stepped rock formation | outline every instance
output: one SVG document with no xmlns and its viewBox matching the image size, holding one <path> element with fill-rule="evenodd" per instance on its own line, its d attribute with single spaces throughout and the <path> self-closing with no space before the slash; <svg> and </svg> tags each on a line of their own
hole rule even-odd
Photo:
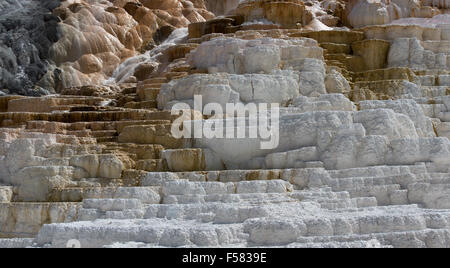
<svg viewBox="0 0 450 268">
<path fill-rule="evenodd" d="M 241 1 L 193 0 L 87 1 L 67 0 L 52 9 L 52 18 L 59 18 L 57 37 L 38 58 L 45 62 L 38 80 L 15 79 L 27 91 L 16 91 L 6 83 L 5 93 L 22 93 L 0 95 L 0 247 L 66 247 L 69 241 L 77 240 L 84 247 L 450 247 L 450 18 L 446 1 L 356 0 L 352 1 L 250 0 Z M 0 47 L 9 56 L 0 58 L 1 83 L 14 74 L 12 67 L 29 66 L 17 63 L 4 42 L 13 32 L 2 33 Z M 225 133 L 251 133 L 266 117 L 278 126 L 269 136 L 219 137 Z M 178 123 L 191 132 L 199 124 L 218 131 L 212 136 L 203 135 L 179 138 L 174 130 Z M 268 103 L 273 105 L 266 110 L 258 110 L 259 121 L 254 121 L 251 114 L 226 111 L 227 105 L 251 107 Z M 24 96 L 43 90 L 56 94 L 39 97 Z M 9 7 L 29 1 L 7 1 Z M 204 113 L 212 103 L 219 104 L 209 113 Z M 30 32 L 27 44 L 35 44 Z M 38 62 L 24 61 L 32 67 Z"/>
<path fill-rule="evenodd" d="M 49 57 L 55 64 L 55 70 L 42 80 L 40 86 L 53 88 L 57 91 L 65 88 L 95 84 L 102 84 L 104 80 L 112 76 L 115 69 L 126 59 L 135 55 L 140 52 L 150 49 L 168 37 L 175 28 L 186 27 L 189 23 L 205 21 L 215 16 L 206 10 L 201 0 L 196 6 L 191 1 L 163 0 L 154 1 L 144 0 L 138 1 L 65 1 L 57 8 L 52 13 L 61 18 L 63 22 L 58 26 L 62 36 L 50 49 Z"/>
<path fill-rule="evenodd" d="M 34 85 L 45 75 L 49 66 L 48 58 L 49 49 L 58 39 L 57 24 L 58 18 L 50 13 L 52 9 L 59 5 L 59 1 L 55 0 L 46 0 L 38 1 L 26 0 L 22 1 L 12 0 L 5 0 L 0 3 L 0 94 L 5 89 L 6 93 L 38 96 L 44 94 L 48 94 L 48 91 L 41 89 L 34 89 Z"/>
<path fill-rule="evenodd" d="M 65 88 L 103 83 L 124 60 L 153 47 L 166 39 L 175 28 L 186 27 L 189 23 L 203 21 L 214 17 L 213 13 L 207 11 L 203 1 L 181 1 L 177 0 L 163 1 L 88 1 L 78 0 L 52 1 L 48 0 L 39 2 L 28 0 L 8 0 L 0 5 L 0 33 L 2 33 L 2 53 L 0 89 L 6 88 L 7 92 L 25 95 L 39 95 L 59 92 Z"/>
</svg>

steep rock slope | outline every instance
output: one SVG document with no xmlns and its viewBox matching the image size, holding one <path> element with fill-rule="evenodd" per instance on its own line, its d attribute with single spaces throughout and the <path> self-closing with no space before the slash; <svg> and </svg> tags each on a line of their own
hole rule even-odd
<svg viewBox="0 0 450 268">
<path fill-rule="evenodd" d="M 34 89 L 35 84 L 39 81 L 46 72 L 48 67 L 49 49 L 58 39 L 58 33 L 57 28 L 58 18 L 52 15 L 51 11 L 59 5 L 61 1 L 51 0 L 36 1 L 28 0 L 5 0 L 0 3 L 0 91 L 3 90 L 10 94 L 39 95 L 49 92 L 42 89 Z"/>
<path fill-rule="evenodd" d="M 125 59 L 149 50 L 167 38 L 174 29 L 184 27 L 193 22 L 198 22 L 213 18 L 215 16 L 206 10 L 201 0 L 197 5 L 189 1 L 151 1 L 65 1 L 52 12 L 63 20 L 58 27 L 63 36 L 49 49 L 49 56 L 55 66 L 52 71 L 38 83 L 45 88 L 53 88 L 58 92 L 65 88 L 95 84 L 102 84 Z"/>
<path fill-rule="evenodd" d="M 9 0 L 1 3 L 1 50 L 2 54 L 0 88 L 5 89 L 6 93 L 26 95 L 39 95 L 58 92 L 67 87 L 95 84 L 102 84 L 112 73 L 123 60 L 152 48 L 167 38 L 174 29 L 187 26 L 190 22 L 198 22 L 213 18 L 213 14 L 207 11 L 203 1 L 164 1 L 85 1 L 79 0 L 53 1 Z"/>
</svg>

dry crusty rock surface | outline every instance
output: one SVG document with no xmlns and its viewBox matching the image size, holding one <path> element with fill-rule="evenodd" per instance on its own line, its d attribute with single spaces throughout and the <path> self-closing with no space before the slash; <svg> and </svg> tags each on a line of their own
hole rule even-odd
<svg viewBox="0 0 450 268">
<path fill-rule="evenodd" d="M 33 87 L 57 94 L 40 97 L 30 97 L 8 94 L 0 97 L 0 247 L 64 247 L 76 240 L 85 247 L 450 247 L 450 25 L 450 2 L 423 0 L 368 1 L 234 0 L 149 0 L 133 1 L 67 0 L 52 8 L 52 17 L 58 18 L 58 37 L 43 57 L 49 70 Z M 175 120 L 189 124 L 191 118 L 199 118 L 205 125 L 217 122 L 217 117 L 204 117 L 193 107 L 194 95 L 203 95 L 203 104 L 214 103 L 224 104 L 279 103 L 279 144 L 275 149 L 263 150 L 260 139 L 176 138 L 171 129 Z M 179 102 L 192 107 L 180 117 L 169 110 Z M 0 67 L 12 74 L 10 62 L 0 60 Z M 5 84 L 0 84 L 6 93 L 17 92 Z M 29 1 L 6 1 L 16 5 Z"/>
</svg>

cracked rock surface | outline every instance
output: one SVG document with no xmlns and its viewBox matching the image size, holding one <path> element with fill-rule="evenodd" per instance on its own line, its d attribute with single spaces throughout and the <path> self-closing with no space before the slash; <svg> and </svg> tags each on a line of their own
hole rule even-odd
<svg viewBox="0 0 450 268">
<path fill-rule="evenodd" d="M 450 33 L 447 1 L 369 1 L 233 0 L 95 1 L 63 1 L 53 12 L 63 20 L 57 24 L 62 34 L 49 50 L 54 66 L 38 84 L 56 89 L 59 94 L 37 97 L 0 94 L 0 247 L 65 247 L 76 239 L 82 247 L 204 247 L 423 248 L 450 247 Z M 246 123 L 238 126 L 226 125 L 219 131 L 253 130 L 258 125 L 246 114 L 220 112 L 204 115 L 198 110 L 216 102 L 222 109 L 229 104 L 251 107 L 266 103 L 276 103 L 280 108 L 263 111 L 268 115 L 278 115 L 277 146 L 263 148 L 264 137 L 221 137 L 217 135 L 179 138 L 172 129 L 176 121 L 187 129 L 200 122 L 205 126 L 235 122 Z M 6 53 L 0 60 L 4 67 L 13 54 Z M 173 114 L 171 108 L 182 103 L 184 110 Z M 202 95 L 203 105 L 195 105 L 195 95 Z"/>
</svg>

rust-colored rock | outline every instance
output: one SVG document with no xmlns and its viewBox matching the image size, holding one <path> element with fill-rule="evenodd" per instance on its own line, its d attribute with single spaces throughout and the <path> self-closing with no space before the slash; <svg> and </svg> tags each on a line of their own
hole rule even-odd
<svg viewBox="0 0 450 268">
<path fill-rule="evenodd" d="M 235 9 L 235 14 L 244 16 L 246 21 L 251 21 L 265 19 L 281 25 L 282 27 L 295 28 L 299 25 L 306 25 L 310 22 L 306 13 L 306 9 L 303 1 L 299 0 L 278 1 L 266 0 L 262 1 L 258 0 L 252 1 L 244 1 Z"/>
</svg>

